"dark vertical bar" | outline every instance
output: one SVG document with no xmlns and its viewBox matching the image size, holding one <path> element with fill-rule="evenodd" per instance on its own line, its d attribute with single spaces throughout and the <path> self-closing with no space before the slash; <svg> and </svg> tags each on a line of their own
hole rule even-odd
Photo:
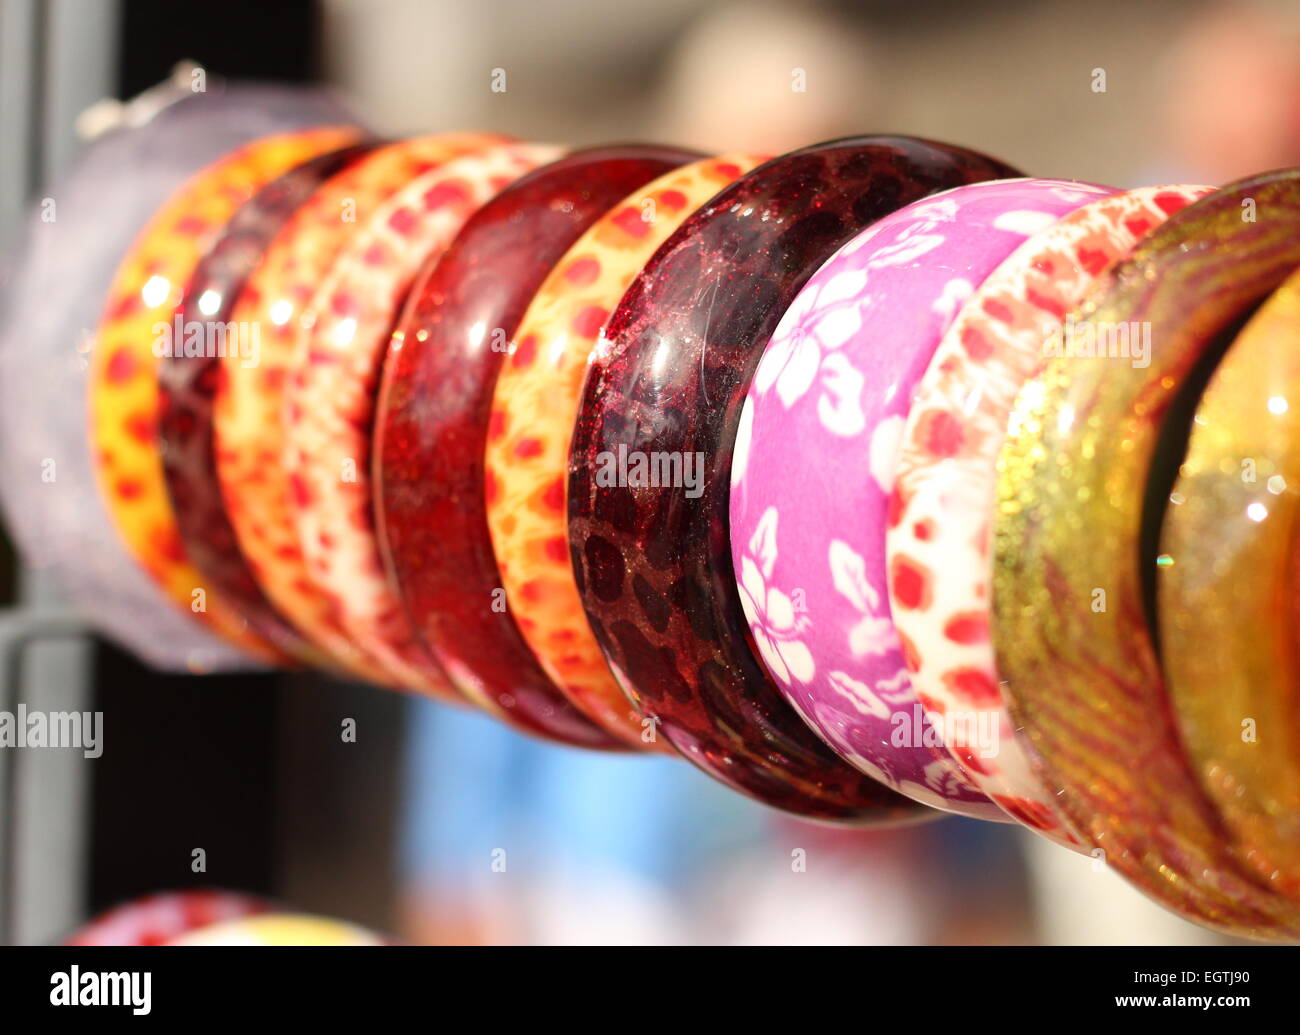
<svg viewBox="0 0 1300 1035">
<path fill-rule="evenodd" d="M 118 85 L 120 97 L 130 97 L 168 77 L 177 61 L 192 60 L 206 68 L 212 75 L 280 82 L 309 82 L 318 76 L 319 11 L 311 0 L 282 0 L 276 3 L 240 0 L 218 4 L 178 4 L 170 0 L 124 0 Z"/>
<path fill-rule="evenodd" d="M 105 645 L 96 653 L 96 708 L 105 714 L 104 740 L 112 745 L 97 762 L 92 807 L 90 901 L 95 910 L 138 895 L 175 888 L 217 886 L 267 895 L 275 894 L 275 809 L 276 737 L 281 704 L 278 673 L 210 676 L 164 674 L 148 669 L 124 653 Z M 194 870 L 195 850 L 203 850 L 204 870 Z"/>
</svg>

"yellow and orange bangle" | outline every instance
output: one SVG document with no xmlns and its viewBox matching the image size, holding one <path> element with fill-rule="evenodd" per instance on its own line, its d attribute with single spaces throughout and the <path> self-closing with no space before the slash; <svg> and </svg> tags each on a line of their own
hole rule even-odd
<svg viewBox="0 0 1300 1035">
<path fill-rule="evenodd" d="M 347 127 L 311 129 L 255 141 L 196 175 L 164 205 L 129 251 L 116 273 L 94 345 L 90 381 L 91 432 L 97 477 L 110 513 L 130 552 L 175 603 L 253 653 L 268 660 L 284 660 L 283 655 L 250 629 L 246 619 L 230 606 L 191 561 L 179 531 L 168 494 L 157 446 L 160 395 L 155 369 L 176 308 L 204 252 L 238 210 L 260 188 L 303 161 L 356 142 L 360 131 Z"/>
</svg>

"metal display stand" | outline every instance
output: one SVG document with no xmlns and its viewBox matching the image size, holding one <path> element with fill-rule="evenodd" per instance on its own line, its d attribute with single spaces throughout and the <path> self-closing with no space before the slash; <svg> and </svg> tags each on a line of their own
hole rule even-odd
<svg viewBox="0 0 1300 1035">
<path fill-rule="evenodd" d="M 0 749 L 0 944 L 46 944 L 60 941 L 97 911 L 149 892 L 206 885 L 272 897 L 303 911 L 333 915 L 385 930 L 393 919 L 404 732 L 409 705 L 405 697 L 307 672 L 197 676 L 157 672 L 99 639 L 68 607 L 46 575 L 15 562 L 12 594 L 5 591 L 5 541 L 0 527 L 0 711 L 100 711 L 105 715 L 104 757 L 88 760 L 79 749 Z M 0 0 L 0 250 L 11 246 L 24 225 L 31 199 L 77 155 L 76 116 L 104 97 L 133 96 L 165 76 L 178 61 L 194 57 L 225 77 L 302 82 L 312 79 L 318 8 L 306 2 L 190 10 L 154 0 Z M 339 724 L 346 717 L 362 729 L 357 743 L 340 743 Z M 205 872 L 191 871 L 192 848 L 203 846 L 211 862 Z"/>
<path fill-rule="evenodd" d="M 76 113 L 112 91 L 120 10 L 117 0 L 89 4 L 68 0 L 5 0 L 0 5 L 0 142 L 0 247 L 11 243 L 22 226 L 27 204 L 37 188 L 64 168 L 78 147 L 73 128 Z M 0 945 L 48 941 L 80 919 L 84 895 L 87 771 L 79 752 L 0 750 Z M 61 605 L 57 591 L 38 572 L 18 571 L 16 605 L 0 613 L 0 696 L 4 710 L 15 712 L 20 701 L 35 709 L 86 710 L 91 699 L 91 645 L 84 625 Z"/>
<path fill-rule="evenodd" d="M 43 914 L 66 912 L 79 901 L 80 853 L 67 841 L 78 839 L 83 828 L 84 774 L 64 760 L 25 756 L 19 749 L 0 750 L 0 945 L 21 944 L 31 939 L 32 919 L 21 907 L 37 898 Z M 58 671 L 75 676 L 83 675 L 88 665 L 89 633 L 81 619 L 61 609 L 29 606 L 0 612 L 0 710 L 16 714 L 19 704 L 32 700 L 34 690 Z M 30 817 L 49 817 L 52 805 L 60 820 L 54 826 L 56 844 L 50 844 L 51 823 L 41 822 L 45 835 L 24 833 Z M 62 859 L 63 865 L 41 866 L 41 860 Z M 88 687 L 82 686 L 82 695 L 89 695 Z"/>
</svg>

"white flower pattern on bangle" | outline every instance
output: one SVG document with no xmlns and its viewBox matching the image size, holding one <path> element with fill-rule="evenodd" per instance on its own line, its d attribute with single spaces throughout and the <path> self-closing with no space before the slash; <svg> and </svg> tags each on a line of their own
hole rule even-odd
<svg viewBox="0 0 1300 1035">
<path fill-rule="evenodd" d="M 1044 342 L 1086 295 L 1098 274 L 1129 251 L 1141 236 L 1209 188 L 1149 187 L 1099 198 L 1045 227 L 1021 213 L 1008 213 L 1018 231 L 1041 231 L 1009 256 L 978 288 L 945 333 L 914 393 L 897 460 L 894 516 L 885 536 L 889 569 L 909 574 L 907 583 L 891 582 L 890 593 L 905 585 L 906 599 L 891 601 L 891 613 L 900 635 L 911 648 L 906 655 L 916 696 L 933 723 L 954 715 L 968 718 L 946 745 L 982 791 L 1020 822 L 1061 844 L 1078 845 L 1054 801 L 1053 788 L 1042 786 L 1004 704 L 990 634 L 990 577 L 988 513 L 993 504 L 997 455 L 1007 431 L 1007 416 L 1022 384 L 1043 362 Z M 980 751 L 973 733 L 976 726 L 996 730 L 997 751 Z"/>
<path fill-rule="evenodd" d="M 809 625 L 809 617 L 798 612 L 790 595 L 769 584 L 777 554 L 778 511 L 773 506 L 765 511 L 749 541 L 742 563 L 739 586 L 742 608 L 762 657 L 773 673 L 785 682 L 792 678 L 807 684 L 815 674 L 814 660 L 808 648 L 798 637 Z"/>
<path fill-rule="evenodd" d="M 1042 226 L 1107 189 L 1058 181 L 1013 180 L 971 185 L 907 206 L 861 233 L 814 272 L 780 320 L 755 372 L 741 415 L 733 456 L 730 525 L 735 569 L 758 656 L 787 700 L 837 752 L 864 771 L 915 798 L 963 814 L 1007 821 L 1007 813 L 980 791 L 944 743 L 961 737 L 929 723 L 906 670 L 909 644 L 893 627 L 883 532 L 890 519 L 902 434 L 913 389 L 944 331 L 989 272 L 1024 239 L 1024 231 Z M 758 523 L 779 512 L 781 547 L 764 570 L 754 541 Z M 812 656 L 807 681 L 791 675 L 785 648 L 792 641 Z M 803 606 L 757 618 L 774 586 Z"/>
<path fill-rule="evenodd" d="M 881 597 L 866 577 L 864 559 L 842 540 L 835 539 L 830 542 L 828 550 L 828 563 L 834 587 L 862 617 L 850 628 L 847 635 L 850 650 L 854 656 L 884 655 L 900 646 L 891 618 L 880 615 Z M 864 684 L 849 680 L 859 686 Z"/>
</svg>

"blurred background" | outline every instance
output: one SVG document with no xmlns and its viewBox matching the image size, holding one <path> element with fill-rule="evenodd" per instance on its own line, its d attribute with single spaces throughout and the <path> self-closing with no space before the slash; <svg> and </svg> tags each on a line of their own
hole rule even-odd
<svg viewBox="0 0 1300 1035">
<path fill-rule="evenodd" d="M 1012 828 L 952 818 L 898 833 L 844 832 L 784 818 L 721 788 L 683 762 L 596 756 L 530 742 L 490 720 L 397 695 L 302 675 L 160 676 L 102 643 L 41 643 L 20 666 L 6 661 L 5 687 L 31 707 L 93 707 L 106 713 L 103 758 L 25 757 L 0 766 L 0 891 L 5 939 L 24 943 L 56 940 L 96 910 L 146 891 L 207 884 L 273 895 L 297 909 L 353 920 L 419 943 L 1206 943 L 1217 939 L 1148 903 L 1100 866 Z M 579 144 L 647 137 L 708 150 L 778 151 L 861 132 L 900 132 L 974 146 L 1033 173 L 1126 186 L 1157 182 L 1214 183 L 1300 161 L 1300 2 L 1204 0 L 884 0 L 733 3 L 609 0 L 340 0 L 176 5 L 155 0 L 0 0 L 0 245 L 12 241 L 27 203 L 77 153 L 77 114 L 102 96 L 133 97 L 191 59 L 218 76 L 332 83 L 375 129 L 397 135 L 466 127 Z M 13 608 L 58 607 L 58 590 L 9 555 L 5 579 Z M 340 719 L 357 718 L 358 743 L 339 743 Z M 208 849 L 208 872 L 191 873 L 192 846 Z M 506 90 L 492 91 L 494 70 L 504 70 Z"/>
</svg>

